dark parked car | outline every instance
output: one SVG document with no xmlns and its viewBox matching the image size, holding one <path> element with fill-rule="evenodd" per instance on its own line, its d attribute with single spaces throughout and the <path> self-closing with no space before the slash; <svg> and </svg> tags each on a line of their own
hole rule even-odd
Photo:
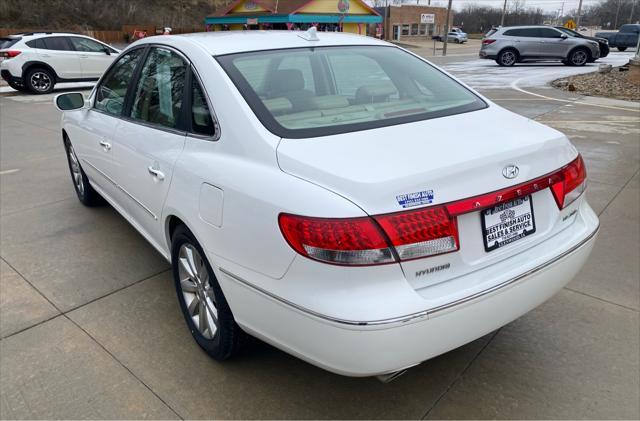
<svg viewBox="0 0 640 421">
<path fill-rule="evenodd" d="M 609 45 L 607 39 L 603 38 L 587 36 L 580 33 L 576 31 L 566 28 L 562 26 L 556 26 L 555 28 L 563 32 L 572 37 L 582 38 L 598 42 L 600 51 L 600 58 L 604 58 L 609 54 L 610 50 Z M 591 59 L 590 61 L 595 61 L 595 59 Z"/>
<path fill-rule="evenodd" d="M 619 32 L 601 32 L 595 33 L 596 37 L 607 39 L 611 48 L 615 47 L 620 51 L 624 51 L 629 47 L 633 48 L 637 46 L 639 35 L 640 37 L 640 24 L 626 24 L 621 26 Z"/>
</svg>

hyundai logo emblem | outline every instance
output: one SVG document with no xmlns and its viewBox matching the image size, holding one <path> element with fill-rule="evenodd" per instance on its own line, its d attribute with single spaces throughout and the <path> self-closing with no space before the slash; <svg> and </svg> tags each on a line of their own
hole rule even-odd
<svg viewBox="0 0 640 421">
<path fill-rule="evenodd" d="M 508 179 L 512 179 L 517 177 L 519 173 L 519 167 L 515 165 L 512 164 L 505 166 L 502 171 L 503 176 Z"/>
</svg>

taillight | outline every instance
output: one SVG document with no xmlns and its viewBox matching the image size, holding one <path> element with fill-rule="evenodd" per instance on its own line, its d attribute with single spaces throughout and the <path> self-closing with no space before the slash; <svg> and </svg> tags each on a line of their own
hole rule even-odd
<svg viewBox="0 0 640 421">
<path fill-rule="evenodd" d="M 551 189 L 559 208 L 563 209 L 577 199 L 586 189 L 586 169 L 583 160 L 580 155 L 575 160 L 554 174 L 558 176 L 559 180 L 551 185 Z"/>
<path fill-rule="evenodd" d="M 485 39 L 481 41 L 483 45 L 488 45 L 493 43 L 497 40 L 493 39 Z"/>
<path fill-rule="evenodd" d="M 412 211 L 375 216 L 374 218 L 380 225 L 388 236 L 398 255 L 401 260 L 409 260 L 458 250 L 459 246 L 456 220 L 448 212 L 445 207 L 438 206 L 425 208 Z"/>
<path fill-rule="evenodd" d="M 10 50 L 6 51 L 0 52 L 0 57 L 8 58 L 12 58 L 17 56 L 22 53 L 20 52 L 22 51 L 14 50 Z"/>
<path fill-rule="evenodd" d="M 279 224 L 284 237 L 294 250 L 303 255 L 319 261 L 343 265 L 368 265 L 383 264 L 420 258 L 459 250 L 460 246 L 457 227 L 457 216 L 489 207 L 550 188 L 559 209 L 563 209 L 578 198 L 586 189 L 586 170 L 582 159 L 579 154 L 574 161 L 554 172 L 527 182 L 489 193 L 435 206 L 370 217 L 342 218 L 320 218 L 283 214 L 279 215 Z"/>
<path fill-rule="evenodd" d="M 343 265 L 370 265 L 392 263 L 395 259 L 385 236 L 371 217 L 344 218 L 317 218 L 300 216 L 288 214 L 280 214 L 279 219 L 280 228 L 285 238 L 292 248 L 303 255 L 319 261 Z"/>
</svg>

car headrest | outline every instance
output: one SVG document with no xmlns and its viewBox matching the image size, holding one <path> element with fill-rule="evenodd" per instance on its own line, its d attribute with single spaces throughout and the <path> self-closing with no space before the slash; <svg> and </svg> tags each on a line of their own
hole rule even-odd
<svg viewBox="0 0 640 421">
<path fill-rule="evenodd" d="M 295 69 L 284 69 L 276 71 L 271 82 L 271 97 L 283 96 L 281 94 L 288 92 L 302 90 L 304 89 L 304 78 L 301 70 Z"/>
</svg>

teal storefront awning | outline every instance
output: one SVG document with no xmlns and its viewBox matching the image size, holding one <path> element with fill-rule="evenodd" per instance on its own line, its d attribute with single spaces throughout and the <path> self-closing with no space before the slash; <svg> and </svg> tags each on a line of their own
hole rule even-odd
<svg viewBox="0 0 640 421">
<path fill-rule="evenodd" d="M 317 15 L 309 14 L 291 14 L 287 15 L 231 15 L 216 17 L 205 17 L 205 25 L 226 24 L 246 24 L 248 19 L 255 20 L 259 23 L 351 23 L 382 23 L 382 17 L 375 15 L 341 15 L 321 14 Z"/>
</svg>

